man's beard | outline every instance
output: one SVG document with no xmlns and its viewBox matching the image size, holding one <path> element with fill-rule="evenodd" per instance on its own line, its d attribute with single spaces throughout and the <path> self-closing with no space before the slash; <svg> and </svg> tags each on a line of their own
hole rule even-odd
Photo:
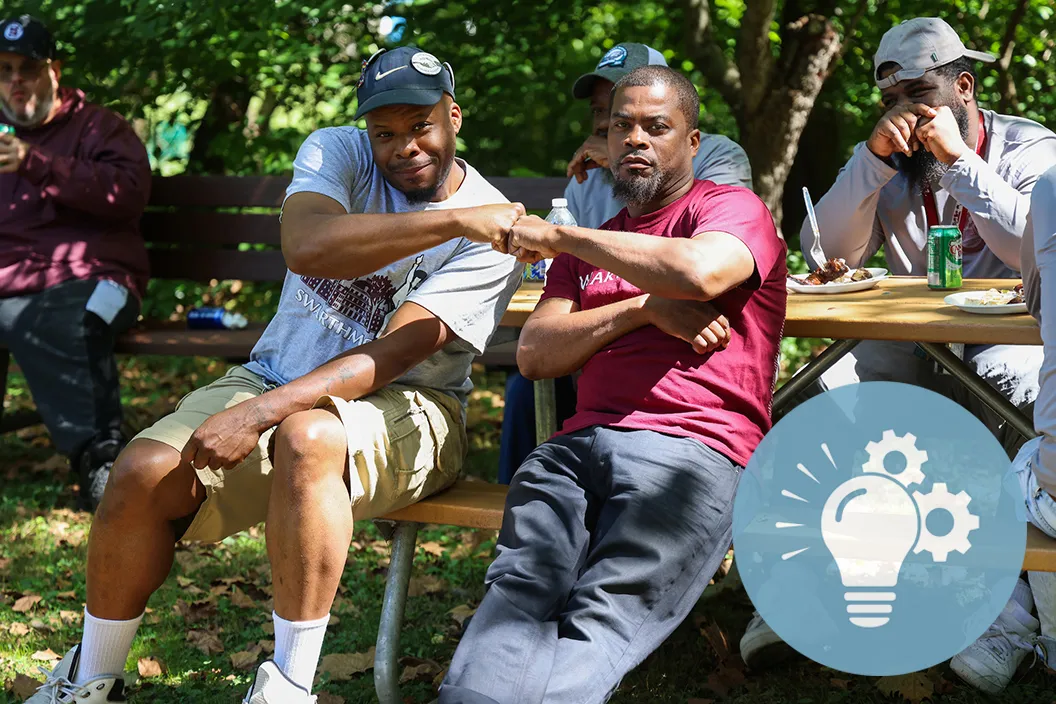
<svg viewBox="0 0 1056 704">
<path fill-rule="evenodd" d="M 649 176 L 632 175 L 626 178 L 619 175 L 618 170 L 620 163 L 629 156 L 645 156 L 639 152 L 633 151 L 620 157 L 620 161 L 613 165 L 611 173 L 613 177 L 613 195 L 619 200 L 630 206 L 640 207 L 655 200 L 657 196 L 667 181 L 667 174 L 655 162 L 651 162 L 652 170 Z"/>
<path fill-rule="evenodd" d="M 925 149 L 921 146 L 910 158 L 900 153 L 894 155 L 897 167 L 901 171 L 905 173 L 911 184 L 919 191 L 926 184 L 934 190 L 941 179 L 947 172 L 950 167 L 937 159 L 935 155 Z M 960 131 L 962 139 L 967 143 L 968 139 L 970 122 L 967 107 L 962 103 L 957 102 L 950 107 L 954 115 Z"/>
<path fill-rule="evenodd" d="M 435 184 L 429 188 L 425 188 L 409 191 L 405 191 L 404 194 L 409 203 L 423 203 L 430 202 L 436 195 L 445 183 L 449 176 L 453 166 L 454 160 L 450 159 L 443 168 Z"/>
<path fill-rule="evenodd" d="M 38 126 L 43 123 L 50 113 L 54 102 L 55 96 L 54 91 L 49 91 L 48 94 L 38 100 L 35 109 L 29 114 L 15 112 L 7 102 L 0 98 L 0 111 L 9 122 L 20 127 L 33 128 Z"/>
</svg>

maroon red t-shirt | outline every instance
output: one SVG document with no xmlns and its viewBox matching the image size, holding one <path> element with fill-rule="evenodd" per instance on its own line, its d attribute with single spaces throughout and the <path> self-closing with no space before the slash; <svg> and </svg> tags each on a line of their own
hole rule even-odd
<svg viewBox="0 0 1056 704">
<path fill-rule="evenodd" d="M 771 424 L 770 411 L 786 308 L 786 244 L 777 234 L 770 212 L 752 190 L 697 180 L 685 196 L 659 210 L 633 219 L 625 209 L 600 229 L 668 237 L 692 237 L 705 232 L 727 232 L 744 242 L 755 259 L 755 273 L 743 284 L 711 302 L 730 320 L 731 338 L 728 348 L 700 356 L 688 343 L 649 325 L 630 332 L 599 351 L 587 362 L 578 381 L 577 413 L 563 425 L 562 434 L 595 425 L 652 431 L 695 438 L 744 467 Z M 640 295 L 645 292 L 611 273 L 563 253 L 552 261 L 542 299 L 557 298 L 572 300 L 584 311 Z"/>
</svg>

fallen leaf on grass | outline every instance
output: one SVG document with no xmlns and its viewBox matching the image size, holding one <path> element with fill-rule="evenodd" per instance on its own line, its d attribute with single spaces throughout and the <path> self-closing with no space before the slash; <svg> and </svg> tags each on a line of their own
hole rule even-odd
<svg viewBox="0 0 1056 704">
<path fill-rule="evenodd" d="M 26 636 L 30 631 L 30 627 L 24 623 L 18 622 L 14 622 L 9 627 L 9 632 L 16 637 Z"/>
<path fill-rule="evenodd" d="M 187 642 L 198 649 L 206 655 L 220 654 L 225 650 L 222 643 L 216 634 L 205 631 L 197 630 L 190 630 L 187 634 L 186 638 Z"/>
<path fill-rule="evenodd" d="M 257 662 L 262 651 L 262 649 L 259 644 L 254 644 L 249 650 L 237 652 L 231 655 L 231 660 L 232 666 L 237 670 L 248 670 L 253 669 Z"/>
<path fill-rule="evenodd" d="M 37 604 L 42 601 L 42 597 L 38 595 L 25 595 L 17 600 L 11 609 L 18 613 L 25 613 L 29 611 Z"/>
<path fill-rule="evenodd" d="M 40 619 L 33 619 L 30 623 L 30 627 L 35 630 L 48 632 L 52 630 L 50 626 Z"/>
<path fill-rule="evenodd" d="M 402 671 L 399 682 L 403 684 L 414 681 L 431 682 L 441 670 L 440 664 L 432 661 L 422 661 L 417 664 L 406 666 Z"/>
<path fill-rule="evenodd" d="M 452 618 L 460 627 L 463 626 L 464 622 L 475 613 L 476 609 L 472 608 L 467 605 L 459 605 L 450 610 L 448 613 Z"/>
<path fill-rule="evenodd" d="M 327 693 L 319 693 L 316 700 L 318 704 L 345 704 L 345 699 L 340 696 Z"/>
<path fill-rule="evenodd" d="M 263 639 L 257 642 L 263 652 L 270 655 L 274 652 L 275 648 L 275 640 L 265 640 Z"/>
<path fill-rule="evenodd" d="M 34 652 L 31 657 L 34 660 L 48 662 L 52 662 L 61 659 L 60 656 L 50 649 Z"/>
<path fill-rule="evenodd" d="M 140 658 L 137 663 L 137 669 L 140 677 L 144 678 L 159 677 L 163 675 L 164 669 L 162 662 L 155 657 L 151 656 L 152 657 Z"/>
<path fill-rule="evenodd" d="M 734 667 L 726 666 L 720 666 L 717 670 L 708 676 L 707 687 L 723 698 L 727 697 L 731 690 L 744 684 L 746 679 L 742 670 Z"/>
<path fill-rule="evenodd" d="M 442 579 L 433 575 L 428 575 L 412 576 L 408 590 L 408 596 L 415 597 L 439 593 L 447 589 L 447 583 Z"/>
<path fill-rule="evenodd" d="M 421 544 L 419 547 L 424 551 L 435 556 L 442 556 L 444 553 L 444 548 L 437 542 L 433 541 L 429 541 Z"/>
<path fill-rule="evenodd" d="M 78 623 L 83 619 L 83 612 L 64 610 L 60 610 L 59 617 L 63 623 L 69 624 Z"/>
<path fill-rule="evenodd" d="M 350 600 L 344 597 L 339 596 L 335 600 L 332 607 L 331 612 L 349 615 L 358 615 L 360 612 L 360 608 Z"/>
<path fill-rule="evenodd" d="M 42 682 L 22 674 L 17 674 L 14 679 L 5 683 L 5 689 L 9 689 L 19 700 L 25 700 L 35 693 L 39 687 L 43 684 Z"/>
<path fill-rule="evenodd" d="M 913 704 L 918 704 L 934 693 L 934 685 L 924 672 L 916 672 L 903 675 L 881 677 L 876 683 L 877 688 L 882 692 L 889 695 L 897 694 Z"/>
<path fill-rule="evenodd" d="M 76 599 L 77 597 L 76 592 L 72 590 L 68 591 L 62 592 L 56 594 L 54 598 L 61 599 Z"/>
<path fill-rule="evenodd" d="M 715 652 L 720 663 L 725 661 L 730 657 L 730 650 L 728 637 L 722 629 L 716 624 L 712 622 L 704 624 L 700 629 L 701 633 Z"/>
<path fill-rule="evenodd" d="M 174 611 L 189 624 L 194 624 L 216 616 L 217 611 L 215 605 L 206 601 L 196 602 L 189 604 L 179 598 L 173 606 Z"/>
<path fill-rule="evenodd" d="M 10 566 L 12 562 L 12 558 L 0 558 L 0 572 L 6 571 Z"/>
<path fill-rule="evenodd" d="M 830 681 L 830 685 L 835 688 L 840 690 L 847 691 L 849 690 L 850 684 L 851 681 L 846 679 L 832 678 Z"/>
<path fill-rule="evenodd" d="M 185 589 L 193 584 L 195 580 L 182 576 L 177 576 L 176 579 L 177 583 L 180 587 Z"/>
<path fill-rule="evenodd" d="M 259 605 L 236 586 L 231 591 L 229 598 L 233 606 L 240 608 L 255 608 Z"/>
<path fill-rule="evenodd" d="M 274 625 L 273 621 L 269 621 L 261 625 L 261 627 L 264 633 L 268 635 L 274 635 Z"/>
<path fill-rule="evenodd" d="M 331 681 L 348 681 L 355 675 L 363 673 L 374 668 L 375 647 L 371 647 L 367 652 L 350 654 L 331 654 L 323 657 L 318 669 L 318 674 L 328 674 Z"/>
</svg>

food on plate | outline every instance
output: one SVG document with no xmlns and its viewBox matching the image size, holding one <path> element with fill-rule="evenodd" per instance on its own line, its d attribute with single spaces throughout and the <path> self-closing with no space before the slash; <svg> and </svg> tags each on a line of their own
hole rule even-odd
<svg viewBox="0 0 1056 704">
<path fill-rule="evenodd" d="M 798 284 L 804 285 L 819 286 L 831 283 L 847 283 L 861 281 L 872 278 L 872 274 L 865 268 L 850 269 L 843 258 L 831 258 L 820 267 L 805 275 L 789 275 L 789 278 Z"/>
<path fill-rule="evenodd" d="M 1012 289 L 996 289 L 992 288 L 976 296 L 968 297 L 964 300 L 973 305 L 994 306 L 1016 304 L 1020 304 L 1025 302 L 1022 284 L 1018 284 Z"/>
</svg>

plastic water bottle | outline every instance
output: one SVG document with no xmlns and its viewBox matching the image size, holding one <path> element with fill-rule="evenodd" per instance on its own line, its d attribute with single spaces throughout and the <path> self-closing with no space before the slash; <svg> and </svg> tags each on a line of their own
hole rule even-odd
<svg viewBox="0 0 1056 704">
<path fill-rule="evenodd" d="M 547 222 L 558 225 L 576 226 L 577 222 L 567 207 L 567 200 L 563 198 L 554 198 L 552 202 L 552 208 L 546 218 Z M 546 272 L 551 260 L 545 259 L 525 267 L 523 277 L 525 282 L 544 283 Z"/>
<path fill-rule="evenodd" d="M 191 329 L 219 329 L 234 330 L 246 328 L 248 322 L 246 317 L 239 313 L 227 311 L 223 308 L 213 307 L 200 307 L 189 311 L 187 317 L 187 327 Z"/>
</svg>

